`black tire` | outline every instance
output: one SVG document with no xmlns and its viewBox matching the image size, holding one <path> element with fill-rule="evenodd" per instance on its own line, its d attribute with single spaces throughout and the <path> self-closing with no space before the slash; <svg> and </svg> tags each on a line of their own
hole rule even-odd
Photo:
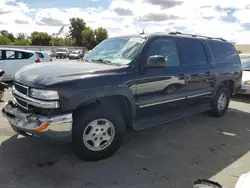
<svg viewBox="0 0 250 188">
<path fill-rule="evenodd" d="M 230 92 L 228 88 L 224 85 L 220 87 L 212 102 L 212 108 L 210 112 L 210 116 L 211 115 L 215 117 L 220 117 L 222 116 L 227 112 L 230 101 Z M 219 100 L 220 98 L 224 93 L 226 100 L 224 108 L 220 109 L 219 108 Z"/>
<path fill-rule="evenodd" d="M 97 161 L 112 156 L 120 147 L 123 141 L 125 133 L 125 124 L 122 117 L 121 113 L 117 112 L 118 111 L 107 110 L 107 107 L 105 107 L 101 105 L 97 105 L 89 108 L 83 112 L 78 113 L 74 116 L 73 123 L 72 136 L 73 148 L 77 156 L 81 159 L 88 161 Z M 101 118 L 109 121 L 113 124 L 115 132 L 115 134 L 112 143 L 104 149 L 100 151 L 94 151 L 88 148 L 85 144 L 83 140 L 83 136 L 85 129 L 89 123 L 93 121 Z"/>
</svg>

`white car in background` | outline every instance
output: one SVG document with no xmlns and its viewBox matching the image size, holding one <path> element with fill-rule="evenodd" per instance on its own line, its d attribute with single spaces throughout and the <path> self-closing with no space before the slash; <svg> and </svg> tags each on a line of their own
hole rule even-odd
<svg viewBox="0 0 250 188">
<path fill-rule="evenodd" d="M 242 71 L 243 76 L 242 74 L 242 79 L 241 90 L 238 92 L 242 94 L 246 94 L 250 95 L 250 59 L 244 59 L 240 61 L 242 62 L 242 67 L 243 73 Z"/>
<path fill-rule="evenodd" d="M 12 78 L 17 71 L 26 66 L 35 63 L 40 63 L 41 61 L 37 54 L 33 51 L 25 50 L 21 49 L 9 48 L 0 48 L 0 70 L 6 71 L 2 78 L 4 82 L 5 81 L 9 81 L 13 79 Z"/>
<path fill-rule="evenodd" d="M 45 51 L 37 51 L 34 53 L 36 53 L 42 62 L 49 62 L 53 61 L 52 57 L 50 56 L 49 52 Z"/>
</svg>

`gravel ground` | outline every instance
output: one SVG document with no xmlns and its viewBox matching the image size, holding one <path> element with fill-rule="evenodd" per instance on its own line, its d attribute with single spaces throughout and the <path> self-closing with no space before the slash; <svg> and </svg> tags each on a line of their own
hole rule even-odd
<svg viewBox="0 0 250 188">
<path fill-rule="evenodd" d="M 61 188 L 71 187 L 78 188 L 164 188 L 191 188 L 195 179 L 200 178 L 208 178 L 218 181 L 226 188 L 234 188 L 236 182 L 241 174 L 250 171 L 250 154 L 249 150 L 250 146 L 250 96 L 236 96 L 230 104 L 230 108 L 227 114 L 221 118 L 214 118 L 210 117 L 205 113 L 193 116 L 161 126 L 138 132 L 131 132 L 127 133 L 124 145 L 121 148 L 113 157 L 97 162 L 87 162 L 79 160 L 74 154 L 70 144 L 54 143 L 45 142 L 41 140 L 19 136 L 14 133 L 5 119 L 0 115 L 0 187 L 37 188 L 50 188 L 57 186 Z M 7 90 L 0 105 L 0 109 L 7 100 L 11 99 L 10 90 Z"/>
</svg>

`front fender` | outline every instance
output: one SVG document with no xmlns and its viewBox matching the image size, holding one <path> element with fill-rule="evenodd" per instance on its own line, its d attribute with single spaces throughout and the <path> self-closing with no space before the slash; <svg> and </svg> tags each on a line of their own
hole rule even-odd
<svg viewBox="0 0 250 188">
<path fill-rule="evenodd" d="M 126 97 L 126 98 L 130 104 L 132 112 L 133 119 L 135 118 L 136 112 L 136 106 L 135 99 L 132 92 L 128 87 L 124 86 L 109 86 L 111 87 L 98 88 L 94 89 L 86 90 L 81 91 L 73 95 L 69 100 L 68 104 L 68 108 L 72 110 L 76 109 L 77 107 L 85 102 L 93 100 L 99 98 L 114 96 L 121 96 Z"/>
</svg>

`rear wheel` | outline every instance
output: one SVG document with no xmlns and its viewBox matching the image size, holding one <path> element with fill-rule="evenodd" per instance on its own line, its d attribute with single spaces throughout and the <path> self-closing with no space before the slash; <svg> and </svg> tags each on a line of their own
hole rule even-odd
<svg viewBox="0 0 250 188">
<path fill-rule="evenodd" d="M 228 88 L 229 87 L 223 86 L 220 87 L 217 93 L 212 102 L 212 110 L 210 112 L 211 115 L 216 117 L 220 117 L 224 115 L 227 112 L 230 100 L 230 92 Z"/>
<path fill-rule="evenodd" d="M 120 113 L 113 111 L 107 111 L 105 107 L 100 105 L 93 107 L 85 112 L 79 113 L 75 116 L 73 121 L 74 123 L 72 133 L 73 148 L 77 156 L 81 159 L 89 161 L 95 161 L 106 158 L 114 154 L 119 148 L 122 144 L 125 132 L 125 124 L 122 117 Z"/>
</svg>

